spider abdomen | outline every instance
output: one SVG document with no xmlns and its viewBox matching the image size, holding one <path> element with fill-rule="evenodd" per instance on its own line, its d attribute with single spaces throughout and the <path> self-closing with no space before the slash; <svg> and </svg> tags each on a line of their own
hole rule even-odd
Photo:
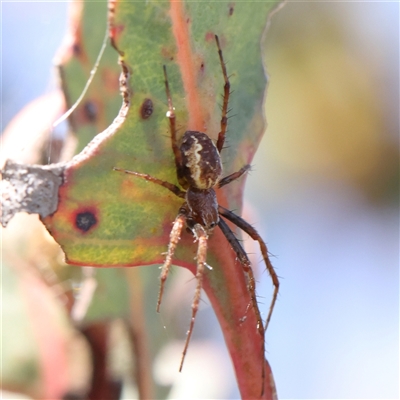
<svg viewBox="0 0 400 400">
<path fill-rule="evenodd" d="M 209 137 L 204 133 L 196 131 L 186 131 L 182 138 L 180 149 L 182 156 L 182 168 L 183 176 L 191 187 L 204 190 L 209 189 L 215 186 L 222 173 L 222 166 L 219 153 L 215 145 Z"/>
</svg>

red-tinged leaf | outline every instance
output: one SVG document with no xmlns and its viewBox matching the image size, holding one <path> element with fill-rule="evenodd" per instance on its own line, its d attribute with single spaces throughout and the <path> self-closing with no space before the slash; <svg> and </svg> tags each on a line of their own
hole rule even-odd
<svg viewBox="0 0 400 400">
<path fill-rule="evenodd" d="M 80 96 L 89 78 L 101 47 L 107 28 L 107 1 L 85 2 L 75 0 L 71 2 L 69 12 L 69 26 L 64 42 L 59 51 L 56 58 L 66 102 L 70 108 Z M 121 100 L 118 80 L 120 73 L 120 68 L 117 63 L 118 55 L 109 43 L 105 50 L 92 82 L 83 98 L 70 118 L 70 122 L 77 142 L 76 152 L 81 151 L 96 134 L 108 127 L 117 114 L 121 106 Z"/>
<path fill-rule="evenodd" d="M 79 375 L 79 381 L 84 382 L 84 370 L 90 368 L 85 362 L 87 355 L 84 347 L 80 346 L 81 340 L 71 325 L 63 305 L 51 287 L 47 286 L 33 266 L 17 257 L 12 261 L 17 261 L 13 268 L 9 268 L 10 260 L 8 256 L 3 271 L 4 284 L 6 284 L 3 299 L 8 301 L 2 307 L 3 329 L 2 340 L 6 345 L 2 353 L 2 387 L 12 391 L 24 392 L 35 398 L 52 399 L 60 399 L 71 390 L 81 388 L 75 380 Z"/>
<path fill-rule="evenodd" d="M 225 175 L 232 173 L 251 161 L 264 130 L 264 120 L 262 107 L 266 83 L 262 62 L 260 45 L 268 14 L 274 3 L 160 2 L 141 2 L 115 1 L 110 3 L 110 36 L 120 55 L 123 72 L 121 81 L 124 104 L 116 120 L 67 165 L 64 175 L 64 183 L 59 192 L 59 205 L 56 213 L 44 219 L 46 226 L 65 251 L 68 262 L 75 265 L 112 266 L 131 266 L 161 263 L 169 240 L 169 232 L 182 200 L 158 185 L 113 171 L 114 166 L 148 174 L 175 184 L 177 180 L 170 140 L 162 65 L 166 65 L 179 128 L 182 133 L 187 129 L 203 131 L 215 140 L 218 134 L 221 116 L 220 97 L 223 91 L 223 78 L 214 37 L 218 33 L 233 92 L 229 105 L 234 115 L 229 122 L 226 148 L 222 153 Z M 263 340 L 257 330 L 257 319 L 251 303 L 242 267 L 221 232 L 217 229 L 209 241 L 209 251 L 207 261 L 214 269 L 205 273 L 204 286 L 218 317 L 233 360 L 242 398 L 272 398 L 276 395 L 269 366 L 265 367 L 266 380 L 262 384 Z M 244 179 L 228 185 L 218 192 L 219 203 L 240 213 Z M 193 273 L 196 247 L 190 234 L 184 234 L 176 252 L 174 264 L 189 268 Z"/>
<path fill-rule="evenodd" d="M 57 307 L 57 303 L 54 299 L 54 295 L 39 277 L 25 272 L 23 279 L 21 279 L 21 290 L 25 297 L 32 326 L 37 342 L 40 360 L 42 383 L 42 394 L 43 398 L 60 398 L 69 390 L 68 367 L 68 338 L 67 333 L 71 334 L 69 325 L 61 307 Z"/>
<path fill-rule="evenodd" d="M 165 241 L 181 201 L 166 190 L 143 180 L 113 172 L 112 167 L 117 166 L 150 174 L 177 184 L 170 142 L 168 124 L 165 114 L 167 109 L 161 64 L 166 63 L 179 125 L 182 129 L 200 129 L 215 138 L 219 129 L 220 114 L 219 97 L 222 92 L 223 80 L 213 33 L 219 33 L 234 92 L 229 105 L 237 115 L 232 118 L 228 130 L 227 140 L 229 148 L 223 150 L 225 175 L 250 162 L 263 132 L 264 122 L 262 109 L 265 81 L 260 51 L 260 42 L 270 3 L 236 5 L 232 14 L 227 4 L 189 3 L 182 19 L 192 21 L 191 38 L 185 37 L 189 32 L 178 32 L 182 37 L 175 38 L 172 31 L 179 22 L 171 20 L 169 4 L 116 2 L 111 28 L 112 36 L 119 50 L 124 53 L 122 59 L 127 69 L 133 70 L 129 85 L 134 94 L 129 105 L 125 104 L 118 119 L 80 154 L 69 163 L 65 171 L 65 182 L 60 192 L 60 203 L 57 213 L 46 219 L 47 226 L 62 245 L 71 264 L 88 264 L 100 266 L 146 264 L 161 261 L 160 253 L 165 251 Z M 220 203 L 240 210 L 243 179 L 225 187 L 219 194 Z M 187 68 L 186 60 L 178 63 L 169 61 L 178 59 L 176 40 L 189 42 L 194 48 L 191 55 L 185 53 L 183 59 L 198 63 Z M 152 100 L 153 112 L 150 118 L 144 120 L 139 112 L 147 98 Z M 196 80 L 196 88 L 188 77 L 183 83 L 179 80 L 179 69 L 193 69 Z M 241 17 L 240 8 L 246 19 L 240 20 L 246 36 L 237 31 L 234 16 Z M 206 8 L 209 22 L 196 25 L 196 13 L 200 13 L 199 19 Z M 82 214 L 92 221 L 87 227 L 79 227 Z M 147 28 L 144 34 L 140 24 L 144 24 Z M 172 2 L 173 10 L 180 3 Z"/>
</svg>

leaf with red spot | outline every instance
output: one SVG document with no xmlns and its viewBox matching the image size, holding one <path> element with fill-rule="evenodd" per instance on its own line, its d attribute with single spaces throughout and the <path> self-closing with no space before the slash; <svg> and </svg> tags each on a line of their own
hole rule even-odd
<svg viewBox="0 0 400 400">
<path fill-rule="evenodd" d="M 97 136 L 93 142 L 69 163 L 65 171 L 65 182 L 60 191 L 60 201 L 57 213 L 46 219 L 47 226 L 65 250 L 71 264 L 107 266 L 143 264 L 160 262 L 162 257 L 154 255 L 165 251 L 165 239 L 181 201 L 166 190 L 137 178 L 124 176 L 111 170 L 115 166 L 149 174 L 173 183 L 177 183 L 169 135 L 168 121 L 165 117 L 167 106 L 162 70 L 163 63 L 167 66 L 179 131 L 189 129 L 203 131 L 215 139 L 219 131 L 221 98 L 223 81 L 214 35 L 219 34 L 224 56 L 227 61 L 233 93 L 229 105 L 235 114 L 230 120 L 227 136 L 227 147 L 222 154 L 225 174 L 229 174 L 250 162 L 264 129 L 262 104 L 266 82 L 261 58 L 260 41 L 271 4 L 237 4 L 232 14 L 232 4 L 190 3 L 184 6 L 178 2 L 169 3 L 151 4 L 115 2 L 115 12 L 110 15 L 112 39 L 119 51 L 124 54 L 121 58 L 127 71 L 131 71 L 126 91 L 131 91 L 130 104 L 125 103 L 119 116 L 109 128 Z M 239 210 L 243 180 L 227 185 L 219 194 L 220 203 Z M 82 214 L 93 221 L 87 226 L 79 226 Z M 143 118 L 143 107 L 150 116 Z M 237 30 L 238 19 L 242 28 Z M 178 48 L 177 41 L 185 44 Z M 140 27 L 146 25 L 145 34 Z M 202 16 L 207 14 L 207 23 Z"/>
<path fill-rule="evenodd" d="M 115 266 L 135 266 L 162 263 L 169 239 L 170 228 L 183 201 L 164 188 L 142 179 L 113 171 L 113 167 L 123 168 L 151 175 L 178 185 L 171 144 L 168 120 L 165 116 L 167 106 L 162 66 L 166 65 L 180 135 L 186 130 L 197 130 L 207 133 L 214 141 L 219 133 L 221 114 L 220 107 L 224 81 L 214 36 L 219 36 L 230 79 L 232 92 L 228 106 L 232 111 L 227 133 L 226 148 L 221 152 L 225 176 L 232 173 L 251 161 L 264 130 L 263 102 L 266 82 L 262 61 L 261 44 L 268 13 L 275 4 L 270 2 L 247 3 L 195 2 L 141 2 L 115 1 L 110 3 L 109 19 L 111 40 L 119 53 L 122 67 L 121 85 L 123 105 L 115 121 L 67 164 L 64 173 L 64 182 L 60 189 L 58 209 L 54 214 L 43 219 L 49 231 L 62 247 L 70 264 L 104 267 Z M 261 392 L 262 339 L 258 334 L 256 313 L 251 309 L 245 276 L 232 250 L 220 231 L 216 229 L 209 241 L 208 262 L 214 269 L 206 272 L 203 285 L 218 317 L 233 361 L 242 396 L 249 398 L 259 397 Z M 217 192 L 219 203 L 240 213 L 244 181 L 243 177 Z M 191 235 L 184 233 L 176 251 L 174 263 L 195 271 L 196 246 Z M 274 397 L 274 390 L 271 372 L 266 363 L 266 379 L 264 383 L 264 397 Z M 100 97 L 108 97 L 107 88 L 97 85 L 96 90 Z"/>
</svg>

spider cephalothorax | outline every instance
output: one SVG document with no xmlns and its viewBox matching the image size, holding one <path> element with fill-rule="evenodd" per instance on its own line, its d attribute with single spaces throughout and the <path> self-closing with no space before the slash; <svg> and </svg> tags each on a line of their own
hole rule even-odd
<svg viewBox="0 0 400 400">
<path fill-rule="evenodd" d="M 220 154 L 223 147 L 227 125 L 228 102 L 230 93 L 230 85 L 218 38 L 215 36 L 221 65 L 225 83 L 222 109 L 221 126 L 216 145 L 205 133 L 194 131 L 186 131 L 179 141 L 176 136 L 176 121 L 165 66 L 164 71 L 165 83 L 169 109 L 167 114 L 170 124 L 172 149 L 174 154 L 178 180 L 179 184 L 184 190 L 175 185 L 146 174 L 115 168 L 113 169 L 137 176 L 162 186 L 184 200 L 172 227 L 168 249 L 160 277 L 161 282 L 157 305 L 157 311 L 159 311 L 166 279 L 173 260 L 174 253 L 184 226 L 190 230 L 198 243 L 197 256 L 197 270 L 196 274 L 197 284 L 192 305 L 192 316 L 180 366 L 181 370 L 193 329 L 195 319 L 199 304 L 204 270 L 208 266 L 206 262 L 208 237 L 218 225 L 236 254 L 248 278 L 248 288 L 251 300 L 258 322 L 257 328 L 264 342 L 264 332 L 269 323 L 278 293 L 279 282 L 268 256 L 268 252 L 265 244 L 261 237 L 252 226 L 237 215 L 218 204 L 215 189 L 220 188 L 239 178 L 251 168 L 247 164 L 239 170 L 221 179 L 222 171 L 222 165 Z M 221 216 L 225 218 L 247 233 L 250 237 L 259 242 L 262 255 L 275 287 L 274 292 L 266 322 L 265 329 L 257 304 L 255 289 L 255 282 L 249 258 L 235 235 Z M 264 362 L 262 372 L 264 379 Z"/>
</svg>

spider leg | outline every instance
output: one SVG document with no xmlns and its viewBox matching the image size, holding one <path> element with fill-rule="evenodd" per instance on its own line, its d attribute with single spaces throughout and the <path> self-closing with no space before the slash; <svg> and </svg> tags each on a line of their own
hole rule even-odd
<svg viewBox="0 0 400 400">
<path fill-rule="evenodd" d="M 156 310 L 159 312 L 163 294 L 165 282 L 167 278 L 170 268 L 172 264 L 172 259 L 177 245 L 180 239 L 181 232 L 186 221 L 186 215 L 181 212 L 182 208 L 181 209 L 173 224 L 173 227 L 170 233 L 170 239 L 168 247 L 167 255 L 164 263 L 161 269 L 160 280 L 160 286 Z"/>
<path fill-rule="evenodd" d="M 225 221 L 221 217 L 218 224 L 218 225 L 231 246 L 235 252 L 238 259 L 241 264 L 244 271 L 248 277 L 248 290 L 250 295 L 251 301 L 254 311 L 256 315 L 257 323 L 257 329 L 262 339 L 262 388 L 264 387 L 265 373 L 265 364 L 264 360 L 265 354 L 265 332 L 263 323 L 261 315 L 258 306 L 256 298 L 255 286 L 255 282 L 254 275 L 252 270 L 250 261 L 245 251 L 239 241 Z"/>
<path fill-rule="evenodd" d="M 157 184 L 164 187 L 169 190 L 177 196 L 181 198 L 185 198 L 185 194 L 186 193 L 181 190 L 175 185 L 170 183 L 151 176 L 147 174 L 144 174 L 115 167 L 112 169 L 115 171 L 122 172 L 136 176 Z"/>
<path fill-rule="evenodd" d="M 222 110 L 221 125 L 220 131 L 218 135 L 217 146 L 218 151 L 221 152 L 224 144 L 225 138 L 225 134 L 227 129 L 228 121 L 227 117 L 228 109 L 228 104 L 230 93 L 230 83 L 228 77 L 225 63 L 223 58 L 222 51 L 220 46 L 219 39 L 217 35 L 215 35 L 216 42 L 217 44 L 219 57 L 221 65 L 223 75 L 225 83 L 224 86 L 224 90 Z"/>
<path fill-rule="evenodd" d="M 192 315 L 190 324 L 186 339 L 184 350 L 183 350 L 181 362 L 179 370 L 181 373 L 188 347 L 192 334 L 194 326 L 196 315 L 199 307 L 204 271 L 206 266 L 207 246 L 208 235 L 204 229 L 200 224 L 195 224 L 192 230 L 193 233 L 198 242 L 197 259 L 197 269 L 196 274 L 197 284 L 192 304 Z"/>
<path fill-rule="evenodd" d="M 268 255 L 268 251 L 266 245 L 261 237 L 255 229 L 248 223 L 243 219 L 237 215 L 221 206 L 219 206 L 218 210 L 220 215 L 221 215 L 233 223 L 249 235 L 253 240 L 258 241 L 265 264 L 270 275 L 274 286 L 274 291 L 265 325 L 265 330 L 267 330 L 272 314 L 277 298 L 278 293 L 279 289 L 279 280 L 277 275 L 273 267 Z"/>
<path fill-rule="evenodd" d="M 256 314 L 257 320 L 257 328 L 260 334 L 264 339 L 264 329 L 262 320 L 261 315 L 259 311 L 256 298 L 255 287 L 255 281 L 250 261 L 245 251 L 237 238 L 224 220 L 220 218 L 218 225 L 234 251 L 245 272 L 248 276 L 248 287 L 253 307 Z"/>
<path fill-rule="evenodd" d="M 183 186 L 185 185 L 185 181 L 183 177 L 182 166 L 182 157 L 180 149 L 178 145 L 176 123 L 176 117 L 174 111 L 171 94 L 169 86 L 167 73 L 165 64 L 163 67 L 164 75 L 164 79 L 166 92 L 168 103 L 168 109 L 167 116 L 169 120 L 171 135 L 171 140 L 172 148 L 174 155 L 177 174 L 178 179 L 179 183 Z"/>
<path fill-rule="evenodd" d="M 247 164 L 238 171 L 227 176 L 222 179 L 218 182 L 218 187 L 220 188 L 226 185 L 242 176 L 243 174 L 251 169 L 251 165 Z"/>
</svg>

